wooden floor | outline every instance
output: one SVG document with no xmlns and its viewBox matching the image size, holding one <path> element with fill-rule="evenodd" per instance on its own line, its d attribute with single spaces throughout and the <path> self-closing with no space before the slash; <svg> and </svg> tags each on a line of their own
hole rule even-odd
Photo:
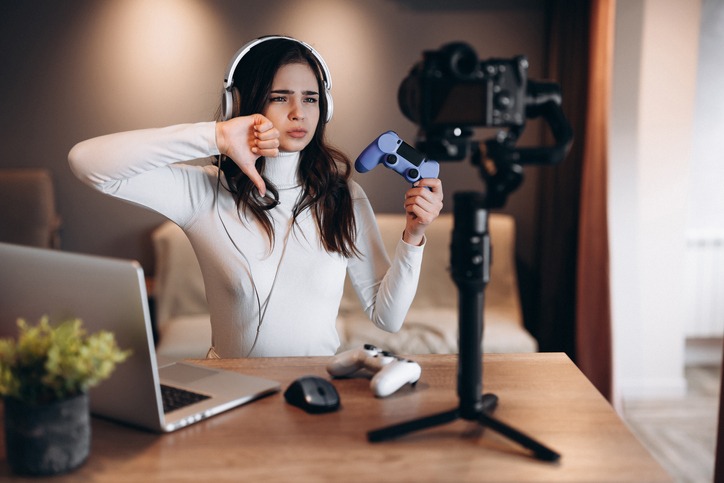
<svg viewBox="0 0 724 483">
<path fill-rule="evenodd" d="M 721 366 L 695 366 L 686 368 L 688 388 L 686 397 L 681 399 L 640 401 L 626 403 L 624 410 L 624 418 L 634 432 L 653 455 L 671 475 L 675 482 L 690 483 L 704 483 L 713 481 L 721 374 Z"/>
</svg>

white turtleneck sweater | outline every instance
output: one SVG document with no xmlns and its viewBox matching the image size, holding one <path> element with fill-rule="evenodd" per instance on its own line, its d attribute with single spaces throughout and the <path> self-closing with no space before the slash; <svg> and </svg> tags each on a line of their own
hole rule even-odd
<svg viewBox="0 0 724 483">
<path fill-rule="evenodd" d="M 347 272 L 366 312 L 377 326 L 389 332 L 399 331 L 416 291 L 423 249 L 399 241 L 391 264 L 385 251 L 370 203 L 357 183 L 349 181 L 357 227 L 356 245 L 362 255 L 349 258 L 326 252 L 322 247 L 316 226 L 309 210 L 301 214 L 285 242 L 293 207 L 301 190 L 297 176 L 299 153 L 281 153 L 279 158 L 267 158 L 265 177 L 278 188 L 280 205 L 271 210 L 277 241 L 270 252 L 269 241 L 256 220 L 239 215 L 233 196 L 222 185 L 216 196 L 217 166 L 200 166 L 180 163 L 219 154 L 215 139 L 215 122 L 206 122 L 119 133 L 91 139 L 77 144 L 68 155 L 71 168 L 80 179 L 102 192 L 156 211 L 180 226 L 188 237 L 195 251 L 203 274 L 212 327 L 212 346 L 220 357 L 334 355 L 340 343 L 335 324 Z"/>
</svg>

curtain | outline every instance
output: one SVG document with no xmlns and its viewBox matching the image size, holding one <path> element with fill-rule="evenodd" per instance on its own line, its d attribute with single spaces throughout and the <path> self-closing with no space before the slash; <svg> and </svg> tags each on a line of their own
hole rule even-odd
<svg viewBox="0 0 724 483">
<path fill-rule="evenodd" d="M 611 352 L 607 217 L 606 204 L 606 153 L 608 114 L 615 0 L 549 0 L 548 5 L 548 35 L 549 43 L 547 77 L 559 83 L 563 94 L 563 110 L 573 129 L 574 141 L 568 157 L 558 166 L 541 168 L 538 223 L 539 271 L 536 302 L 532 306 L 533 331 L 538 340 L 541 351 L 561 351 L 568 354 L 605 397 L 611 397 Z"/>
<path fill-rule="evenodd" d="M 607 208 L 607 149 L 613 49 L 615 0 L 594 0 L 591 13 L 591 31 L 590 58 L 588 72 L 588 109 L 586 119 L 586 134 L 583 156 L 578 242 L 577 280 L 576 341 L 577 364 L 603 395 L 611 399 L 611 322 Z"/>
</svg>

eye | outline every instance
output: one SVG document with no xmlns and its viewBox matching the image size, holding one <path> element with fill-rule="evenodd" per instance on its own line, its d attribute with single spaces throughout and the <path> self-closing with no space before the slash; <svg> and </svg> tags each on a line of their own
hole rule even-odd
<svg viewBox="0 0 724 483">
<path fill-rule="evenodd" d="M 277 103 L 286 101 L 286 97 L 284 96 L 272 96 L 271 98 L 270 96 L 269 102 Z"/>
<path fill-rule="evenodd" d="M 319 99 L 315 97 L 308 97 L 303 100 L 307 103 L 315 104 L 316 103 L 320 100 Z"/>
</svg>

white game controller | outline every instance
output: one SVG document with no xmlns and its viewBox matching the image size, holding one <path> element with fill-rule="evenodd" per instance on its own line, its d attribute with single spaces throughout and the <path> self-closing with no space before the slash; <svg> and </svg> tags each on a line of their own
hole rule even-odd
<svg viewBox="0 0 724 483">
<path fill-rule="evenodd" d="M 417 363 L 411 360 L 402 358 L 391 353 L 380 349 L 370 344 L 366 344 L 361 348 L 347 351 L 334 356 L 327 367 L 328 373 L 335 377 L 348 376 L 362 369 L 375 373 L 370 382 L 370 386 L 376 397 L 386 397 L 392 394 L 408 383 L 415 385 L 421 376 L 421 368 Z"/>
</svg>

